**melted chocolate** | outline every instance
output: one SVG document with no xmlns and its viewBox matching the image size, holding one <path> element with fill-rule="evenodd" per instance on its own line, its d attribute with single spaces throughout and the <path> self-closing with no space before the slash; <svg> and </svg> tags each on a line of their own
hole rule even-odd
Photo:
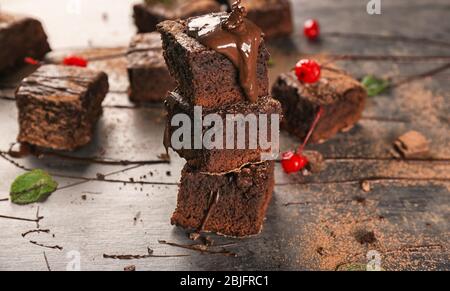
<svg viewBox="0 0 450 291">
<path fill-rule="evenodd" d="M 256 74 L 258 54 L 259 47 L 262 41 L 262 31 L 253 23 L 245 18 L 246 14 L 245 8 L 240 6 L 240 1 L 236 1 L 233 5 L 233 10 L 229 15 L 217 14 L 210 14 L 191 19 L 188 23 L 188 33 L 196 38 L 203 45 L 224 55 L 238 68 L 239 72 L 240 83 L 249 101 L 256 102 L 258 98 L 256 89 L 257 85 L 257 79 Z"/>
</svg>

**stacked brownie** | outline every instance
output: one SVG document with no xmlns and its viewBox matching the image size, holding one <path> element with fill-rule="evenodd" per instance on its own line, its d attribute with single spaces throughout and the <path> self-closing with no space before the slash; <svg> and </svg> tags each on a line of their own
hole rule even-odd
<svg viewBox="0 0 450 291">
<path fill-rule="evenodd" d="M 47 41 L 47 37 L 40 22 L 32 18 L 15 15 L 7 14 L 0 12 L 0 75 L 10 70 L 19 65 L 24 64 L 24 58 L 29 57 L 37 59 L 44 57 L 46 53 L 50 51 L 50 47 Z"/>
<path fill-rule="evenodd" d="M 105 73 L 90 70 L 85 68 L 56 65 L 44 65 L 31 75 L 23 80 L 16 93 L 16 100 L 19 113 L 19 131 L 18 141 L 49 149 L 71 151 L 85 145 L 91 141 L 96 124 L 102 112 L 102 102 L 108 90 L 108 78 Z"/>
<path fill-rule="evenodd" d="M 197 35 L 188 29 L 189 23 L 200 22 L 221 24 L 229 15 L 225 13 L 216 13 L 184 20 L 166 21 L 157 26 L 162 35 L 164 54 L 169 70 L 178 83 L 178 88 L 169 94 L 166 101 L 168 116 L 165 138 L 165 145 L 172 148 L 188 161 L 182 172 L 181 185 L 179 190 L 177 208 L 172 217 L 172 224 L 201 232 L 212 232 L 228 236 L 243 237 L 257 234 L 261 231 L 267 208 L 272 196 L 274 184 L 274 162 L 262 160 L 262 154 L 271 152 L 271 148 L 262 148 L 258 143 L 256 147 L 249 146 L 252 140 L 247 136 L 251 129 L 244 126 L 246 134 L 245 147 L 236 150 L 236 134 L 233 148 L 226 149 L 226 117 L 230 114 L 240 114 L 244 117 L 254 114 L 259 122 L 261 114 L 266 114 L 268 118 L 267 128 L 271 128 L 270 120 L 272 115 L 281 115 L 281 104 L 269 96 L 268 87 L 267 62 L 269 55 L 263 40 L 254 53 L 257 54 L 255 88 L 256 101 L 250 101 L 240 81 L 240 69 L 224 55 L 204 45 L 198 40 Z M 196 106 L 201 106 L 202 118 L 212 113 L 216 114 L 224 125 L 224 130 L 220 134 L 223 141 L 223 148 L 193 148 L 197 136 L 193 127 L 191 131 L 192 135 L 188 138 L 192 147 L 174 148 L 172 139 L 174 134 L 180 127 L 172 124 L 172 117 L 183 114 L 194 121 Z M 201 126 L 199 133 L 202 137 L 210 128 Z"/>
<path fill-rule="evenodd" d="M 322 107 L 324 112 L 311 138 L 311 142 L 318 142 L 326 140 L 332 137 L 338 132 L 347 130 L 354 126 L 360 118 L 364 109 L 367 97 L 367 92 L 359 82 L 343 71 L 335 67 L 327 66 L 323 66 L 320 80 L 316 83 L 312 84 L 306 84 L 299 82 L 294 72 L 282 74 L 278 77 L 272 89 L 272 95 L 282 103 L 284 119 L 281 124 L 282 128 L 302 140 L 305 139 L 320 107 Z"/>
<path fill-rule="evenodd" d="M 134 102 L 159 102 L 163 101 L 168 91 L 172 90 L 176 87 L 176 83 L 170 75 L 164 60 L 162 46 L 161 38 L 159 33 L 155 32 L 139 34 L 133 37 L 127 53 L 127 67 L 130 84 L 129 93 L 130 100 Z"/>
<path fill-rule="evenodd" d="M 212 0 L 171 0 L 165 1 L 147 0 L 142 3 L 134 5 L 133 9 L 134 11 L 133 16 L 139 33 L 154 32 L 158 23 L 166 20 L 179 19 L 183 19 L 213 12 L 219 12 L 223 10 L 223 7 L 220 3 L 220 1 Z"/>
<path fill-rule="evenodd" d="M 292 34 L 294 22 L 293 21 L 291 9 L 291 4 L 289 0 L 246 0 L 241 3 L 246 9 L 248 13 L 247 17 L 262 29 L 266 38 L 271 38 L 288 36 Z M 227 0 L 230 6 L 234 3 L 235 0 Z"/>
</svg>

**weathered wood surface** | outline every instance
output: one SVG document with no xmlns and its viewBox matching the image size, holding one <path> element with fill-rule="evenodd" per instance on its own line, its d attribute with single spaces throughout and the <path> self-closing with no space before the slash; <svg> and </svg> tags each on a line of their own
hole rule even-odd
<svg viewBox="0 0 450 291">
<path fill-rule="evenodd" d="M 449 133 L 450 69 L 437 75 L 403 85 L 370 100 L 361 122 L 348 133 L 340 134 L 326 143 L 309 147 L 320 151 L 326 158 L 326 169 L 319 174 L 306 177 L 285 175 L 278 167 L 276 175 L 277 185 L 263 232 L 260 236 L 242 240 L 215 238 L 216 243 L 233 242 L 237 244 L 226 248 L 238 254 L 234 257 L 197 252 L 159 244 L 158 239 L 187 245 L 191 243 L 184 232 L 170 225 L 169 218 L 175 206 L 179 173 L 184 163 L 173 152 L 171 164 L 110 165 L 89 163 L 53 157 L 13 159 L 14 163 L 27 168 L 43 168 L 55 175 L 61 187 L 44 203 L 28 206 L 16 206 L 7 201 L 10 183 L 25 170 L 7 160 L 4 154 L 0 159 L 0 270 L 47 270 L 44 251 L 52 270 L 65 270 L 69 261 L 67 254 L 74 250 L 81 254 L 81 270 L 122 270 L 126 265 L 133 264 L 140 270 L 286 270 L 345 269 L 348 264 L 365 263 L 368 250 L 377 250 L 382 255 L 382 267 L 389 270 L 450 269 L 449 243 L 450 197 L 450 137 Z M 110 56 L 90 63 L 90 67 L 105 70 L 110 76 L 111 91 L 104 104 L 105 112 L 99 124 L 95 142 L 73 156 L 136 161 L 155 160 L 164 150 L 162 143 L 164 112 L 161 106 L 136 107 L 128 102 L 126 92 L 128 84 L 123 57 L 119 57 L 134 31 L 130 18 L 131 2 L 123 1 L 103 6 L 102 1 L 82 1 L 81 15 L 71 14 L 61 19 L 65 1 L 41 0 L 42 5 L 23 0 L 0 1 L 2 9 L 29 13 L 43 19 L 55 50 L 50 57 L 57 58 L 74 50 L 66 47 L 79 47 L 82 53 L 94 57 Z M 445 56 L 450 58 L 450 22 L 446 21 L 450 11 L 450 5 L 447 0 L 419 1 L 382 1 L 382 16 L 369 16 L 365 11 L 365 1 L 302 1 L 294 1 L 297 28 L 308 17 L 318 18 L 323 26 L 323 40 L 319 43 L 310 44 L 297 32 L 288 40 L 274 42 L 270 46 L 275 65 L 271 70 L 271 78 L 291 67 L 302 53 L 317 54 Z M 397 79 L 422 73 L 445 64 L 445 60 L 425 60 L 418 61 L 340 61 L 341 65 L 357 78 L 372 73 Z M 7 151 L 17 136 L 17 112 L 13 98 L 14 89 L 22 74 L 18 73 L 0 78 L 0 104 L 0 151 Z M 398 136 L 412 129 L 423 132 L 431 141 L 431 158 L 427 160 L 401 161 L 393 159 L 390 151 L 392 143 Z M 103 254 L 118 255 L 146 255 L 148 247 L 154 250 L 154 255 L 190 255 L 181 257 L 155 257 L 126 261 L 103 258 Z M 1 216 L 19 217 L 34 220 L 39 208 L 39 228 L 51 231 L 21 235 L 37 227 L 36 222 L 10 219 Z M 299 141 L 282 134 L 282 149 L 293 149 Z M 363 235 L 373 232 L 377 240 L 366 245 L 358 242 Z M 361 181 L 369 181 L 372 190 L 366 193 L 360 188 Z M 89 43 L 96 47 L 119 47 L 110 49 L 86 49 Z M 62 246 L 62 250 L 46 248 L 30 242 L 48 246 Z M 105 181 L 96 178 L 98 173 L 106 175 Z"/>
</svg>

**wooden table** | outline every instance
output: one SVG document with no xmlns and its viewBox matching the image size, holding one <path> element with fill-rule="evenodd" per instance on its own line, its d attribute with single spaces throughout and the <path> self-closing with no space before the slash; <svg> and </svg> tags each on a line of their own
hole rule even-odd
<svg viewBox="0 0 450 291">
<path fill-rule="evenodd" d="M 446 70 L 427 78 L 419 78 L 370 99 L 361 121 L 350 132 L 341 134 L 324 144 L 308 147 L 322 152 L 326 160 L 326 169 L 318 174 L 305 177 L 300 175 L 286 176 L 277 165 L 275 193 L 262 234 L 254 238 L 237 240 L 213 237 L 217 245 L 233 242 L 224 248 L 238 256 L 224 256 L 220 246 L 203 253 L 159 243 L 159 239 L 183 245 L 192 244 L 185 232 L 170 225 L 169 218 L 175 206 L 180 170 L 185 162 L 171 152 L 171 164 L 152 164 L 164 150 L 162 143 L 164 116 L 163 106 L 137 107 L 128 102 L 126 91 L 128 86 L 123 51 L 135 30 L 131 21 L 131 1 L 81 1 L 81 10 L 66 9 L 67 1 L 41 0 L 38 6 L 30 0 L 0 0 L 1 9 L 29 13 L 42 19 L 49 34 L 54 51 L 49 57 L 54 59 L 73 51 L 91 57 L 105 57 L 91 61 L 90 67 L 104 70 L 109 74 L 111 90 L 104 104 L 105 109 L 93 144 L 71 155 L 79 159 L 51 156 L 14 159 L 5 154 L 18 133 L 17 114 L 13 92 L 24 71 L 1 78 L 0 138 L 0 200 L 0 270 L 64 270 L 74 268 L 79 257 L 81 270 L 121 270 L 129 264 L 140 270 L 344 270 L 367 264 L 367 253 L 380 255 L 382 269 L 390 270 L 450 270 L 449 252 L 450 188 L 450 71 Z M 413 1 L 408 0 L 382 1 L 382 15 L 367 15 L 365 1 L 299 0 L 294 2 L 296 28 L 310 17 L 318 18 L 323 28 L 322 42 L 310 44 L 297 32 L 289 39 L 270 43 L 274 65 L 271 69 L 271 79 L 292 67 L 301 54 L 353 55 L 352 60 L 337 62 L 358 79 L 369 73 L 399 80 L 426 72 L 450 63 L 450 4 L 447 0 Z M 17 206 L 6 200 L 11 182 L 24 171 L 22 167 L 44 169 L 53 174 L 61 187 L 46 202 L 27 206 Z M 424 160 L 396 160 L 390 152 L 394 139 L 410 130 L 421 131 L 431 142 L 431 158 Z M 300 142 L 282 133 L 282 150 L 293 149 Z M 146 258 L 127 260 L 113 259 L 110 255 L 138 255 Z M 362 191 L 362 181 L 370 184 L 370 192 Z M 387 60 L 387 56 L 426 56 L 422 58 L 398 57 Z M 360 56 L 381 56 L 369 61 Z M 154 251 L 152 257 L 146 256 L 148 247 Z M 106 180 L 99 179 L 97 174 L 106 175 Z M 116 164 L 104 160 L 129 162 Z M 4 216 L 29 219 L 16 220 Z M 44 217 L 36 223 L 36 216 Z"/>
</svg>

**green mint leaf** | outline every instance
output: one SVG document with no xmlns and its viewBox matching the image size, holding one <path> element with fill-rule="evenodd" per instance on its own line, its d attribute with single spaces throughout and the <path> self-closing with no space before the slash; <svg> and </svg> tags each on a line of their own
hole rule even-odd
<svg viewBox="0 0 450 291">
<path fill-rule="evenodd" d="M 384 92 L 390 85 L 389 81 L 384 79 L 378 78 L 374 76 L 370 75 L 367 76 L 362 79 L 362 83 L 363 85 L 366 89 L 369 97 L 373 97 L 378 95 Z"/>
<path fill-rule="evenodd" d="M 337 271 L 351 272 L 355 272 L 366 271 L 367 267 L 367 265 L 358 263 L 351 263 L 349 264 L 343 265 L 338 268 Z"/>
<path fill-rule="evenodd" d="M 37 202 L 42 201 L 48 197 L 52 193 L 57 189 L 58 185 L 49 174 L 42 170 L 36 169 L 20 176 L 15 179 L 11 186 L 10 192 L 11 202 L 16 204 L 23 205 Z"/>
</svg>

